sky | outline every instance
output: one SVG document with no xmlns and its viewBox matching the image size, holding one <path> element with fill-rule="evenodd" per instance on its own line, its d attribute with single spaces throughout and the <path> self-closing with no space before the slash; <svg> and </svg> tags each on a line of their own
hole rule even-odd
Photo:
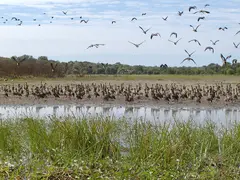
<svg viewBox="0 0 240 180">
<path fill-rule="evenodd" d="M 47 56 L 48 58 L 65 62 L 70 61 L 85 61 L 107 63 L 114 63 L 119 62 L 124 64 L 137 65 L 158 66 L 161 64 L 167 64 L 170 66 L 196 66 L 193 62 L 187 61 L 180 65 L 182 60 L 188 57 L 184 50 L 191 52 L 196 51 L 192 56 L 198 66 L 207 65 L 211 63 L 223 64 L 220 56 L 221 52 L 224 56 L 232 55 L 231 59 L 238 59 L 240 62 L 240 45 L 237 50 L 233 45 L 234 41 L 237 45 L 240 41 L 240 33 L 235 35 L 240 29 L 240 0 L 184 0 L 129 0 L 57 0 L 53 1 L 47 0 L 0 0 L 0 37 L 1 41 L 0 46 L 0 56 L 9 57 L 16 55 L 19 56 L 26 54 L 36 57 L 43 56 Z M 106 44 L 98 48 L 94 48 L 86 49 L 90 44 Z M 192 13 L 202 9 L 210 11 L 210 14 Z M 135 42 L 136 44 L 145 41 L 138 49 L 127 41 Z M 215 49 L 215 53 L 208 51 L 204 51 L 207 46 L 211 46 Z M 193 42 L 189 43 L 188 41 L 195 38 L 200 41 L 201 46 Z M 153 33 L 160 33 L 161 37 L 154 37 L 151 41 L 150 36 Z M 80 16 L 84 19 L 90 21 L 86 24 L 80 23 Z M 140 26 L 146 29 L 151 28 L 145 35 L 139 27 Z M 195 27 L 200 24 L 198 32 L 194 32 L 190 25 Z M 23 22 L 21 26 L 18 26 L 19 21 L 10 20 L 15 17 Z M 182 38 L 176 46 L 167 40 L 175 41 Z M 197 6 L 197 10 L 188 11 L 189 6 Z M 198 22 L 197 18 L 201 16 L 205 16 L 205 20 Z M 214 47 L 210 41 L 220 40 Z M 171 32 L 176 32 L 179 37 L 170 36 Z M 224 31 L 217 30 L 220 27 L 225 27 L 229 28 Z M 178 11 L 184 11 L 183 16 L 178 16 Z M 166 22 L 161 18 L 168 16 L 168 20 Z M 131 21 L 132 17 L 137 17 L 137 21 Z M 62 11 L 67 11 L 67 15 L 63 15 Z M 209 4 L 211 6 L 204 7 L 205 4 Z M 110 23 L 114 20 L 116 24 Z M 143 17 L 142 13 L 147 13 Z"/>
</svg>

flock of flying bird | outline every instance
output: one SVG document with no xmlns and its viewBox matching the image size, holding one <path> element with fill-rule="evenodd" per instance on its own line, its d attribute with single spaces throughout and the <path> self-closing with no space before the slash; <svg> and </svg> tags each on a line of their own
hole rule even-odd
<svg viewBox="0 0 240 180">
<path fill-rule="evenodd" d="M 185 58 L 181 63 L 182 63 L 185 61 L 191 61 L 197 65 L 195 61 L 192 57 L 192 56 L 196 51 L 189 53 L 186 49 L 184 50 L 187 54 L 189 56 Z M 230 55 L 226 57 L 222 54 L 220 54 L 223 64 L 224 65 L 228 62 L 226 61 L 232 57 L 231 55 Z M 196 11 L 192 14 L 198 14 L 196 13 L 205 14 L 210 14 L 210 11 L 209 11 L 202 9 L 198 11 Z M 128 41 L 129 43 L 133 45 L 137 48 L 139 48 L 142 44 L 146 42 L 146 40 L 143 41 L 139 43 L 134 43 L 130 41 Z M 95 47 L 95 48 L 99 48 L 99 46 L 103 46 L 106 44 L 91 44 L 87 49 Z M 203 50 L 206 51 L 210 51 L 213 53 L 215 52 L 214 48 L 212 46 L 208 46 Z M 156 33 L 151 33 L 150 37 L 151 41 L 153 38 L 158 36 L 161 37 L 160 33 L 158 32 Z M 198 32 L 198 28 L 202 25 L 200 24 L 195 27 L 192 25 L 189 26 L 193 29 L 193 32 Z M 179 44 L 177 43 L 183 38 L 180 38 L 174 41 L 169 39 L 167 40 L 175 45 Z M 145 29 L 143 27 L 139 26 L 139 27 L 145 35 L 151 28 Z M 191 39 L 193 40 L 189 40 L 188 43 L 194 42 L 201 46 L 201 43 L 196 39 Z M 195 6 L 190 6 L 188 9 L 189 13 L 190 12 L 197 9 L 197 7 Z M 200 16 L 197 18 L 197 22 L 202 21 L 200 20 L 204 20 L 207 18 L 204 16 Z M 220 40 L 215 40 L 217 41 L 210 40 L 210 41 L 214 47 Z M 236 49 L 240 47 L 240 42 L 238 43 L 233 42 L 233 44 Z M 170 38 L 174 35 L 176 39 L 178 36 L 178 35 L 175 31 L 170 34 Z M 228 29 L 227 27 L 219 27 L 218 30 L 224 31 Z M 184 11 L 178 11 L 178 15 L 181 16 L 183 15 Z M 168 19 L 168 16 L 164 17 L 161 18 L 165 21 L 169 20 Z M 232 62 L 233 64 L 237 63 L 237 59 L 233 59 Z M 138 18 L 134 17 L 130 20 L 132 21 L 136 21 L 137 19 Z M 204 8 L 206 8 L 211 5 L 208 4 L 205 4 Z M 240 30 L 238 31 L 237 31 L 235 35 L 236 35 L 240 34 Z M 148 15 L 146 13 L 142 13 L 142 16 Z M 116 21 L 112 21 L 112 24 L 116 23 Z"/>
<path fill-rule="evenodd" d="M 210 14 L 210 11 L 204 9 L 211 5 L 205 4 L 203 9 L 201 9 L 197 11 L 198 8 L 195 6 L 190 6 L 188 9 L 189 12 L 196 11 L 192 13 L 195 14 L 203 14 L 197 18 L 197 22 L 201 22 L 199 21 L 204 20 L 207 18 L 203 15 L 206 14 Z M 168 41 L 174 44 L 175 45 L 179 44 L 178 43 L 182 38 L 177 39 L 178 35 L 175 31 L 170 34 L 170 38 L 174 35 L 177 40 L 168 39 Z M 196 64 L 195 60 L 191 57 L 196 51 L 190 53 L 186 50 L 183 50 L 187 53 L 188 57 L 185 58 L 181 63 L 185 61 L 191 61 L 195 63 Z M 214 46 L 220 41 L 218 40 L 214 41 L 210 40 L 213 46 L 207 46 L 204 51 L 210 50 L 213 54 L 215 51 L 213 47 Z M 232 57 L 231 55 L 230 55 L 226 57 L 221 54 L 220 55 L 224 65 L 228 62 L 226 61 Z M 131 44 L 137 48 L 139 48 L 142 44 L 146 42 L 146 40 L 145 40 L 140 43 L 134 43 L 130 41 L 127 41 Z M 106 45 L 104 44 L 91 44 L 91 45 L 87 47 L 87 49 L 95 47 L 96 48 L 100 48 L 98 47 Z M 21 26 L 22 24 L 24 22 L 16 17 L 12 17 L 11 21 L 12 20 L 20 22 L 16 25 Z M 158 36 L 161 37 L 160 33 L 158 32 L 156 33 L 151 33 L 150 37 L 151 41 L 153 38 Z M 192 25 L 189 26 L 193 29 L 193 32 L 198 32 L 198 28 L 202 25 L 200 24 L 195 27 Z M 149 28 L 145 30 L 143 27 L 139 26 L 139 27 L 145 35 L 146 35 L 151 28 Z M 193 39 L 188 41 L 188 43 L 194 42 L 201 46 L 201 44 L 197 39 Z M 82 16 L 80 16 L 80 23 L 89 23 L 89 18 L 88 20 L 82 19 Z M 239 48 L 240 46 L 240 42 L 238 43 L 233 42 L 233 44 L 235 48 Z M 227 27 L 219 27 L 218 30 L 224 31 L 228 29 Z M 178 16 L 182 16 L 184 13 L 184 11 L 178 11 Z M 50 23 L 53 23 L 54 16 L 50 16 Z M 168 16 L 164 17 L 161 18 L 165 21 L 169 20 L 168 19 Z M 134 17 L 130 20 L 133 21 L 131 22 L 139 20 L 135 17 Z M 68 11 L 62 11 L 62 12 L 66 17 L 68 12 Z M 110 24 L 114 24 L 117 23 L 116 20 L 112 20 Z M 240 30 L 238 31 L 237 31 L 235 35 L 240 35 Z M 231 61 L 234 63 L 238 63 L 236 59 L 235 59 Z M 148 14 L 146 13 L 142 13 L 142 16 L 146 16 Z M 7 19 L 2 23 L 5 23 L 9 20 Z M 33 19 L 33 21 L 37 21 L 37 19 Z M 46 12 L 42 14 L 46 15 Z M 71 18 L 72 21 L 75 18 Z M 38 24 L 39 27 L 42 24 Z M 3 16 L 2 19 L 4 18 Z"/>
</svg>

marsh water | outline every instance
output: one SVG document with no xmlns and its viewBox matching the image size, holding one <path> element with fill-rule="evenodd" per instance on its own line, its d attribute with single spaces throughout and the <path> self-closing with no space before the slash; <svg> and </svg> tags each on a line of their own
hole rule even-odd
<svg viewBox="0 0 240 180">
<path fill-rule="evenodd" d="M 157 107 L 124 107 L 118 106 L 114 107 L 84 106 L 69 105 L 45 106 L 41 105 L 31 106 L 11 106 L 0 106 L 0 117 L 2 120 L 7 119 L 27 117 L 46 118 L 59 117 L 57 118 L 70 117 L 75 117 L 79 118 L 90 117 L 113 117 L 117 119 L 125 118 L 129 120 L 138 119 L 155 122 L 169 122 L 178 120 L 179 121 L 183 121 L 191 119 L 200 123 L 210 120 L 218 124 L 227 125 L 231 122 L 238 121 L 240 116 L 240 108 L 223 108 L 219 109 L 195 108 L 189 108 Z"/>
</svg>

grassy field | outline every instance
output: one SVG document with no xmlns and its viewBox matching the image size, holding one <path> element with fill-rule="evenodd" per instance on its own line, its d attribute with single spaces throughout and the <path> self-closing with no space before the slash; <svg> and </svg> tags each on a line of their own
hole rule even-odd
<svg viewBox="0 0 240 180">
<path fill-rule="evenodd" d="M 29 119 L 9 120 L 0 122 L 0 179 L 97 179 L 225 179 L 239 179 L 240 171 L 240 124 L 235 124 L 234 129 L 228 130 L 223 128 L 220 130 L 216 128 L 214 124 L 210 122 L 201 126 L 191 121 L 183 123 L 177 122 L 173 125 L 166 124 L 161 126 L 161 125 L 152 124 L 138 120 L 130 122 L 123 120 L 105 119 L 99 118 L 92 119 L 66 119 L 62 120 L 54 119 L 50 121 L 29 118 Z"/>
<path fill-rule="evenodd" d="M 22 77 L 15 79 L 10 79 L 9 77 L 8 81 L 12 80 L 21 82 L 22 81 L 27 81 L 31 82 L 38 81 L 46 81 L 44 80 L 51 81 L 97 81 L 104 80 L 109 81 L 113 80 L 126 81 L 150 80 L 148 81 L 166 81 L 170 80 L 175 81 L 183 80 L 188 81 L 192 80 L 195 81 L 202 81 L 207 80 L 211 81 L 216 80 L 221 81 L 240 82 L 239 77 L 240 76 L 222 75 L 86 75 L 81 77 L 75 76 L 69 76 L 62 78 L 53 78 L 33 77 Z M 3 78 L 0 82 L 6 82 Z"/>
</svg>

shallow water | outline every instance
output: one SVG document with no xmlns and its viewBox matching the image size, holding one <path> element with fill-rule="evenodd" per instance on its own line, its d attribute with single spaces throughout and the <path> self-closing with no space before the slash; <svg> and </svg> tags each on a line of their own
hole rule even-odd
<svg viewBox="0 0 240 180">
<path fill-rule="evenodd" d="M 118 119 L 125 118 L 129 120 L 142 118 L 141 119 L 154 122 L 170 122 L 175 120 L 182 121 L 192 119 L 200 123 L 206 122 L 208 119 L 218 124 L 222 124 L 226 126 L 231 122 L 238 121 L 240 116 L 240 108 L 232 108 L 212 109 L 208 109 L 198 108 L 200 109 L 192 108 L 177 108 L 163 107 L 159 108 L 143 107 L 139 108 L 133 107 L 108 107 L 86 106 L 74 106 L 65 105 L 55 106 L 51 106 L 45 105 L 47 106 L 0 106 L 0 119 L 18 118 L 25 117 L 48 118 L 53 116 L 56 117 L 67 117 L 71 116 L 80 118 L 85 117 L 89 117 L 100 116 L 104 117 L 109 116 L 114 117 Z"/>
</svg>

